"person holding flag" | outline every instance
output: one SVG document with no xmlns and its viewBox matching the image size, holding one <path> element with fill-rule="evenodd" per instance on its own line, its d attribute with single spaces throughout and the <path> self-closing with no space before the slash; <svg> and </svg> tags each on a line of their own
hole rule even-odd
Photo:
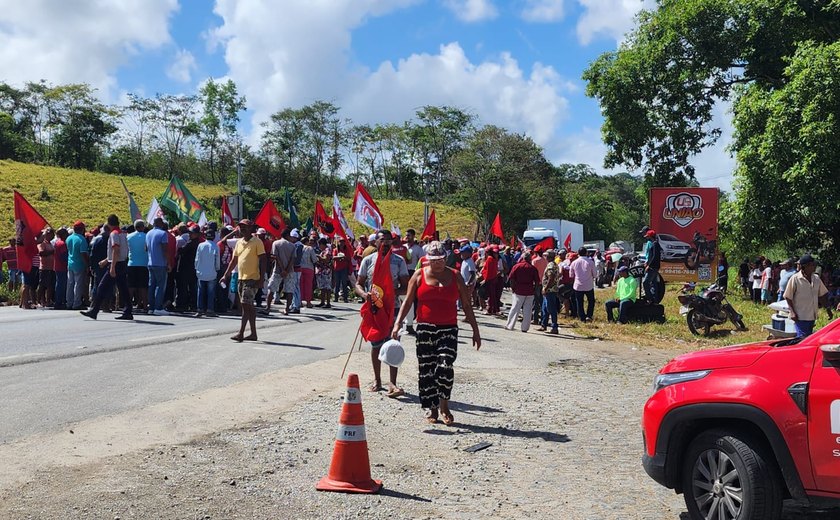
<svg viewBox="0 0 840 520">
<path fill-rule="evenodd" d="M 375 380 L 369 391 L 376 392 L 382 390 L 381 371 L 381 362 L 378 357 L 381 346 L 390 338 L 394 320 L 399 308 L 399 295 L 405 295 L 409 279 L 407 267 L 404 258 L 391 253 L 392 239 L 391 231 L 381 228 L 376 235 L 377 251 L 363 258 L 354 290 L 364 303 L 360 312 L 362 320 L 360 331 L 365 340 L 372 344 L 371 359 Z M 397 385 L 398 367 L 390 367 L 390 378 L 387 396 L 393 398 L 405 395 L 404 390 Z"/>
</svg>

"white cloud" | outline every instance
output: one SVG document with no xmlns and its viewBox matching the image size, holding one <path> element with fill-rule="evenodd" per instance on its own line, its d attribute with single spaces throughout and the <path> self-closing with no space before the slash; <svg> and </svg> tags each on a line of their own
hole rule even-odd
<svg viewBox="0 0 840 520">
<path fill-rule="evenodd" d="M 179 49 L 172 62 L 167 69 L 166 73 L 169 78 L 180 83 L 189 83 L 192 78 L 192 72 L 197 69 L 196 61 L 192 53 L 184 49 Z"/>
<path fill-rule="evenodd" d="M 178 7 L 177 0 L 126 0 L 118 2 L 107 0 L 75 1 L 57 0 L 0 0 L 0 69 L 3 81 L 15 84 L 43 79 L 56 83 L 77 82 L 90 83 L 108 95 L 110 90 L 116 90 L 115 71 L 131 55 L 144 48 L 156 48 L 170 41 L 168 26 L 169 17 Z"/>
<path fill-rule="evenodd" d="M 483 123 L 501 125 L 518 132 L 526 132 L 540 144 L 546 144 L 555 137 L 556 128 L 566 115 L 568 103 L 562 94 L 574 86 L 561 78 L 553 68 L 537 64 L 525 72 L 511 55 L 506 54 L 478 63 L 471 61 L 457 42 L 442 45 L 437 53 L 412 54 L 396 62 L 384 61 L 372 71 L 352 64 L 351 34 L 368 18 L 410 5 L 412 0 L 397 2 L 385 0 L 338 0 L 315 2 L 300 0 L 283 2 L 284 18 L 271 17 L 275 7 L 267 0 L 217 0 L 215 11 L 225 22 L 213 34 L 224 46 L 228 72 L 248 100 L 253 129 L 279 109 L 304 105 L 319 99 L 332 101 L 343 108 L 342 114 L 358 122 L 400 122 L 410 118 L 422 105 L 448 105 L 462 107 L 476 114 Z"/>
<path fill-rule="evenodd" d="M 469 61 L 458 42 L 441 46 L 438 54 L 415 54 L 398 62 L 397 67 L 386 61 L 372 74 L 361 81 L 358 88 L 346 100 L 347 113 L 354 118 L 376 121 L 388 120 L 399 121 L 411 118 L 418 107 L 425 105 L 449 105 L 461 107 L 479 116 L 482 123 L 493 124 L 528 133 L 537 143 L 547 144 L 554 135 L 556 128 L 567 112 L 568 102 L 558 91 L 566 85 L 552 68 L 536 64 L 528 75 L 511 56 L 505 52 L 498 60 L 474 64 Z"/>
<path fill-rule="evenodd" d="M 564 0 L 525 0 L 525 5 L 520 14 L 523 19 L 530 22 L 554 22 L 562 20 L 564 13 Z"/>
<path fill-rule="evenodd" d="M 629 30 L 633 28 L 635 15 L 641 10 L 655 7 L 655 0 L 577 0 L 585 10 L 577 22 L 577 33 L 579 42 L 583 45 L 587 45 L 597 36 L 603 36 L 611 38 L 619 42 Z"/>
<path fill-rule="evenodd" d="M 448 9 L 454 13 L 456 17 L 462 21 L 470 23 L 492 19 L 498 17 L 498 11 L 492 1 L 488 0 L 444 0 L 444 4 Z"/>
</svg>

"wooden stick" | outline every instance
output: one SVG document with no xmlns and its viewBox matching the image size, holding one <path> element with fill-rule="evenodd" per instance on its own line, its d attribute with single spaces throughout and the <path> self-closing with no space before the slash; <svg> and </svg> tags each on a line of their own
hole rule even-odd
<svg viewBox="0 0 840 520">
<path fill-rule="evenodd" d="M 361 322 L 360 324 L 355 337 L 353 341 L 344 366 L 341 374 L 340 378 L 343 378 L 347 367 L 349 363 L 349 360 L 356 345 L 356 341 L 358 340 L 360 334 L 361 326 Z M 361 349 L 361 342 L 360 347 Z"/>
</svg>

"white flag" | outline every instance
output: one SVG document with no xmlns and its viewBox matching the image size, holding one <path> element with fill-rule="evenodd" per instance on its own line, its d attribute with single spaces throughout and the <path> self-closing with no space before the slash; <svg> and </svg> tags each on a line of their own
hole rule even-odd
<svg viewBox="0 0 840 520">
<path fill-rule="evenodd" d="M 339 221 L 339 225 L 341 225 L 344 232 L 348 239 L 352 242 L 355 238 L 353 233 L 343 214 L 337 194 L 334 191 L 333 206 L 334 212 L 337 217 Z"/>
<path fill-rule="evenodd" d="M 156 198 L 152 198 L 146 219 L 147 223 L 153 223 L 155 218 L 159 217 L 164 218 L 163 212 Z"/>
<path fill-rule="evenodd" d="M 199 227 L 203 227 L 202 228 L 208 224 L 208 220 L 206 216 L 206 212 L 202 211 L 197 223 Z"/>
<path fill-rule="evenodd" d="M 396 237 L 400 237 L 402 236 L 401 231 L 399 227 L 396 223 L 392 222 L 391 221 L 391 226 L 390 226 L 392 234 L 396 236 Z"/>
</svg>

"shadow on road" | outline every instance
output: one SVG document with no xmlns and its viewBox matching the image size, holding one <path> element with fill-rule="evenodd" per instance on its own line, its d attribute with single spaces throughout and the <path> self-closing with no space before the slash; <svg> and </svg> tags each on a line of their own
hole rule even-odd
<svg viewBox="0 0 840 520">
<path fill-rule="evenodd" d="M 426 498 L 415 495 L 404 493 L 394 490 L 383 487 L 380 493 L 383 496 L 417 501 L 431 503 L 431 500 Z"/>
<path fill-rule="evenodd" d="M 450 401 L 449 406 L 451 410 L 474 415 L 502 414 L 506 413 L 504 410 L 496 408 L 452 401 Z M 476 412 L 482 412 L 480 413 L 474 413 Z"/>
<path fill-rule="evenodd" d="M 526 438 L 540 438 L 548 442 L 556 442 L 563 443 L 570 442 L 572 439 L 565 434 L 533 430 L 520 430 L 501 427 L 490 427 L 473 425 L 461 423 L 456 421 L 454 424 L 454 429 L 431 429 L 423 430 L 423 433 L 435 435 L 453 435 L 467 433 L 459 430 L 467 430 L 471 433 L 476 433 L 488 435 L 498 435 L 507 437 Z"/>
<path fill-rule="evenodd" d="M 277 342 L 267 341 L 260 340 L 259 343 L 267 345 L 279 346 L 286 347 L 303 348 L 313 350 L 324 350 L 324 348 L 315 346 L 297 344 Z"/>
<path fill-rule="evenodd" d="M 133 323 L 148 325 L 159 325 L 172 326 L 176 325 L 175 323 L 165 322 L 149 321 L 145 320 L 141 320 L 134 318 Z"/>
</svg>

